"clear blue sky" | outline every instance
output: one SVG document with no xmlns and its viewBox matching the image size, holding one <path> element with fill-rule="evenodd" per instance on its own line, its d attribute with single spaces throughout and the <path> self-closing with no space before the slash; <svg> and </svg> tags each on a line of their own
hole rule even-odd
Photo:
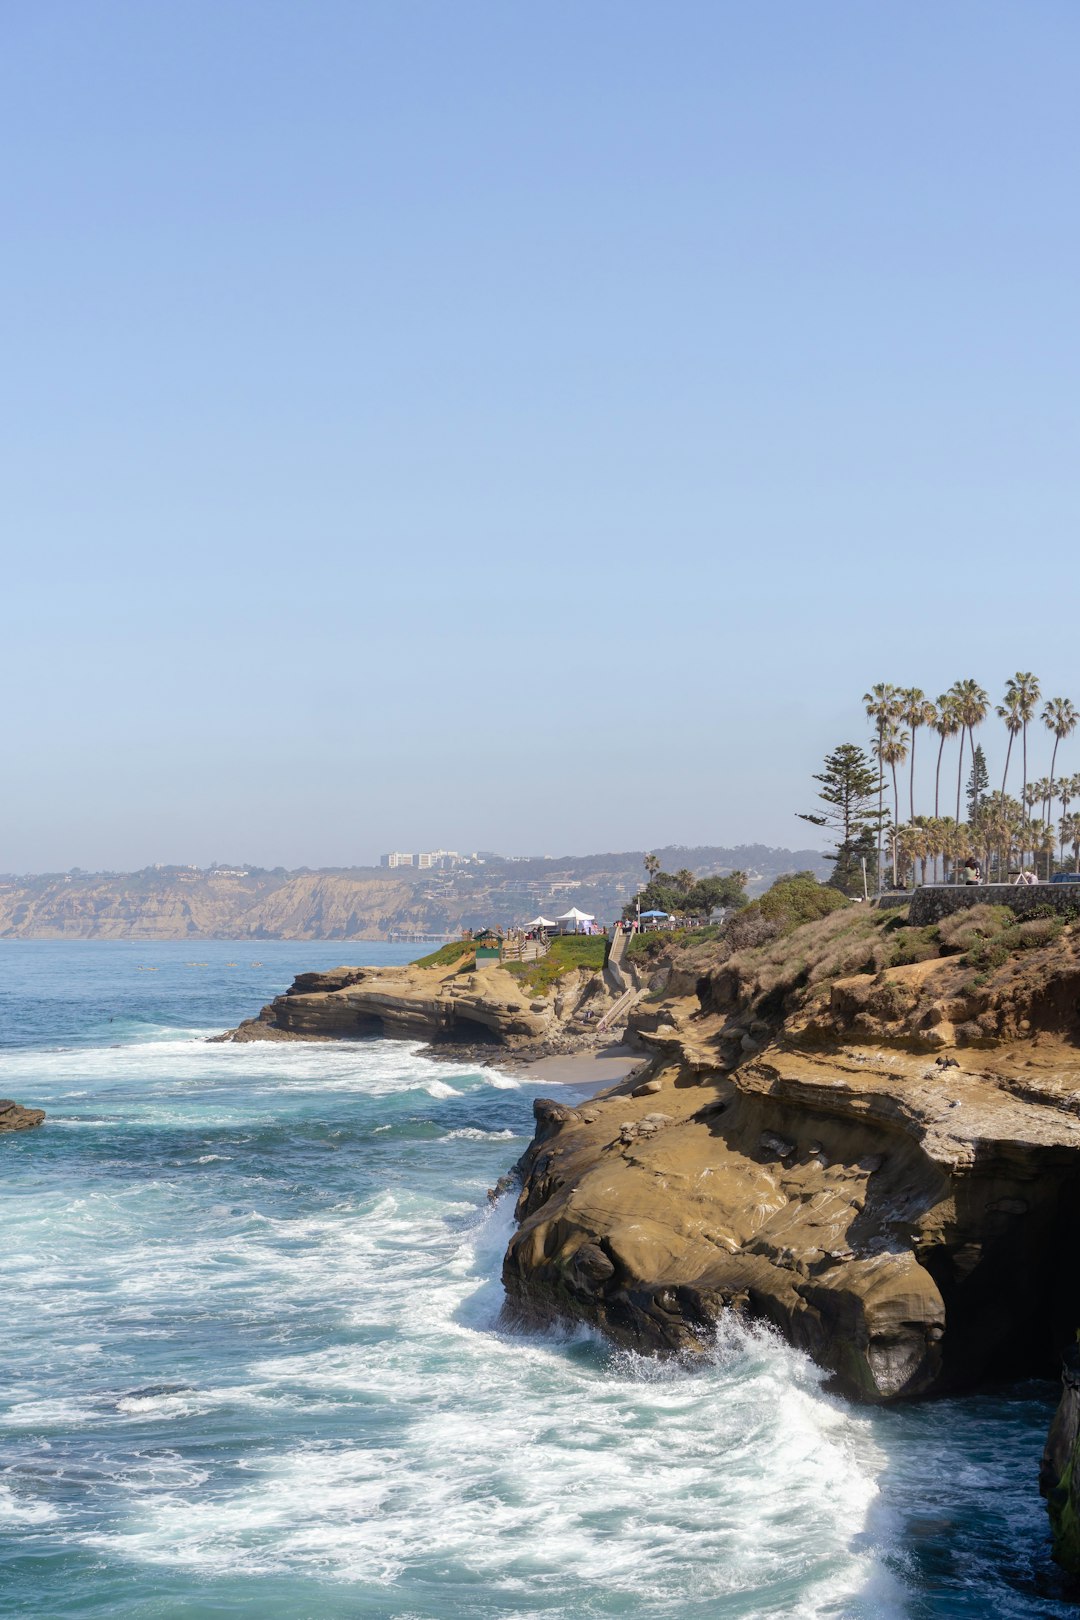
<svg viewBox="0 0 1080 1620">
<path fill-rule="evenodd" d="M 5 786 L 0 805 L 0 871 L 239 859 L 309 865 L 364 861 L 393 846 L 546 852 L 706 842 L 806 843 L 811 773 L 833 743 L 867 737 L 858 697 L 876 679 L 938 690 L 968 674 L 994 690 L 1017 668 L 1080 702 L 1077 619 L 1080 14 L 1074 0 L 710 3 L 222 0 L 40 0 L 4 8 L 0 73 L 4 592 Z"/>
</svg>

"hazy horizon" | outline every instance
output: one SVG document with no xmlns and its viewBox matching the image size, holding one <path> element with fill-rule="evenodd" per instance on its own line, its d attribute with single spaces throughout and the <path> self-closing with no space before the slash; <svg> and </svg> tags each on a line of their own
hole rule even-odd
<svg viewBox="0 0 1080 1620">
<path fill-rule="evenodd" d="M 350 865 L 395 848 L 635 850 L 670 844 L 806 846 L 813 773 L 838 742 L 870 743 L 859 696 L 877 680 L 940 690 L 972 675 L 999 701 L 1007 675 L 1034 669 L 1046 695 L 1080 696 L 1066 614 L 1076 530 L 1079 225 L 1068 163 L 1080 130 L 1074 68 L 1080 19 L 1074 7 L 1019 8 L 997 0 L 869 9 L 847 1 L 762 8 L 689 0 L 671 12 L 640 3 L 360 6 L 44 0 L 6 15 L 0 117 L 5 149 L 3 448 L 7 777 L 0 816 L 0 870 L 30 874 L 244 858 L 269 867 Z M 995 723 L 983 741 L 999 781 L 1004 739 Z M 1040 726 L 1033 775 L 1050 764 Z"/>
<path fill-rule="evenodd" d="M 214 868 L 245 867 L 258 871 L 325 872 L 356 870 L 393 871 L 400 875 L 428 873 L 429 869 L 414 867 L 389 869 L 381 867 L 381 857 L 376 855 L 375 859 L 324 863 L 301 862 L 292 867 L 280 862 L 269 864 L 258 862 L 215 860 L 200 868 L 197 863 L 178 860 L 157 860 L 135 868 L 104 868 L 94 869 L 78 867 L 2 872 L 0 876 L 18 878 L 78 875 L 91 877 L 110 874 L 131 875 L 148 870 L 179 871 L 195 869 L 206 872 Z M 679 845 L 658 844 L 650 851 L 643 846 L 620 850 L 580 850 L 549 853 L 480 850 L 472 852 L 492 861 L 526 864 L 530 862 L 569 862 L 609 857 L 616 858 L 650 853 L 691 854 L 708 849 L 736 852 L 741 849 L 766 848 L 792 854 L 826 854 L 825 848 L 810 842 L 794 846 L 782 845 L 770 846 L 754 841 L 746 844 Z"/>
</svg>

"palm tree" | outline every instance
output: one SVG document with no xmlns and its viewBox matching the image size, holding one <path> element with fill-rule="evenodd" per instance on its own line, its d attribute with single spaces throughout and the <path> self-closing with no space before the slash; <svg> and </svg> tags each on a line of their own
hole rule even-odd
<svg viewBox="0 0 1080 1620">
<path fill-rule="evenodd" d="M 1005 722 L 1009 737 L 1001 793 L 1005 794 L 1012 747 L 1015 739 L 1023 727 L 1023 719 L 1020 709 L 1020 700 L 1019 691 L 1014 682 L 1008 681 L 1003 703 L 996 706 L 996 714 Z"/>
<path fill-rule="evenodd" d="M 1006 703 L 1010 694 L 1015 692 L 1018 711 L 1021 719 L 1022 735 L 1023 781 L 1021 803 L 1027 805 L 1028 762 L 1027 755 L 1027 727 L 1035 712 L 1036 705 L 1041 694 L 1040 684 L 1036 676 L 1029 672 L 1018 672 L 1007 683 Z"/>
<path fill-rule="evenodd" d="M 936 883 L 938 879 L 938 865 L 939 857 L 943 859 L 946 853 L 946 840 L 947 818 L 934 817 L 929 820 L 930 831 L 933 878 Z"/>
<path fill-rule="evenodd" d="M 986 859 L 986 869 L 989 876 L 992 856 L 996 855 L 999 881 L 1004 881 L 1008 873 L 1012 849 L 1022 829 L 1024 813 L 1016 800 L 1000 792 L 995 792 L 986 799 L 978 811 L 977 823 L 981 836 Z"/>
<path fill-rule="evenodd" d="M 1055 784 L 1056 795 L 1061 805 L 1062 814 L 1060 826 L 1061 830 L 1059 863 L 1064 866 L 1065 825 L 1068 815 L 1068 808 L 1071 801 L 1080 789 L 1080 777 L 1073 777 L 1065 776 Z"/>
<path fill-rule="evenodd" d="M 954 875 L 959 863 L 967 858 L 973 852 L 968 828 L 965 824 L 954 822 L 948 827 L 945 837 L 945 848 Z"/>
<path fill-rule="evenodd" d="M 675 879 L 680 888 L 686 893 L 694 886 L 695 880 L 693 872 L 689 869 L 684 867 L 675 874 Z"/>
<path fill-rule="evenodd" d="M 939 819 L 939 806 L 940 774 L 944 744 L 947 738 L 957 734 L 960 728 L 960 724 L 951 694 L 941 694 L 937 704 L 937 718 L 933 723 L 934 729 L 938 732 L 940 739 L 935 778 L 935 804 L 934 813 L 935 819 Z"/>
<path fill-rule="evenodd" d="M 1042 713 L 1042 719 L 1048 730 L 1052 731 L 1055 739 L 1050 770 L 1050 781 L 1053 782 L 1057 751 L 1061 740 L 1075 730 L 1080 716 L 1070 700 L 1062 698 L 1052 698 L 1045 703 Z M 1044 810 L 1044 820 L 1048 820 L 1049 795 Z"/>
<path fill-rule="evenodd" d="M 909 734 L 905 731 L 901 731 L 894 722 L 890 722 L 879 744 L 874 744 L 874 750 L 882 764 L 888 764 L 891 771 L 894 796 L 894 812 L 892 850 L 893 883 L 895 888 L 897 881 L 897 850 L 896 831 L 899 827 L 897 765 L 902 764 L 907 757 Z"/>
<path fill-rule="evenodd" d="M 901 871 L 905 879 L 910 869 L 914 883 L 916 864 L 922 853 L 925 845 L 925 834 L 923 829 L 910 822 L 897 830 L 893 840 L 894 846 L 898 846 L 901 863 Z"/>
<path fill-rule="evenodd" d="M 650 878 L 654 876 L 659 872 L 661 864 L 659 858 L 654 854 L 645 854 L 643 863 Z"/>
<path fill-rule="evenodd" d="M 964 732 L 966 728 L 974 752 L 973 728 L 984 720 L 989 703 L 988 695 L 972 678 L 954 683 L 949 695 L 953 698 L 960 725 L 960 756 L 958 764 L 956 821 L 960 820 L 963 751 Z"/>
<path fill-rule="evenodd" d="M 1041 854 L 1047 856 L 1047 874 L 1048 880 L 1052 873 L 1052 866 L 1056 840 L 1053 825 L 1041 822 L 1036 822 L 1031 824 L 1035 835 L 1033 842 L 1033 853 L 1037 856 Z"/>
<path fill-rule="evenodd" d="M 921 689 L 911 688 L 901 692 L 900 713 L 899 718 L 911 728 L 911 740 L 909 778 L 909 814 L 911 821 L 915 821 L 914 790 L 915 747 L 917 730 L 923 726 L 933 726 L 937 719 L 937 709 L 933 702 L 927 699 Z"/>
<path fill-rule="evenodd" d="M 898 713 L 899 693 L 896 687 L 888 683 L 878 683 L 862 696 L 867 717 L 875 722 L 877 737 L 875 751 L 879 767 L 878 844 L 877 853 L 878 889 L 882 884 L 882 858 L 884 811 L 883 806 L 884 784 L 884 759 L 882 751 L 886 727 L 894 723 Z"/>
<path fill-rule="evenodd" d="M 1070 843 L 1074 856 L 1074 873 L 1080 876 L 1080 814 L 1074 814 L 1063 818 L 1061 825 L 1062 844 Z"/>
<path fill-rule="evenodd" d="M 1045 825 L 1045 820 L 1033 820 L 1030 814 L 1037 804 L 1047 805 L 1052 793 L 1052 784 L 1049 778 L 1041 778 L 1027 785 L 1026 796 L 1026 804 L 1029 815 L 1028 824 L 1028 838 L 1026 844 L 1026 851 L 1036 855 L 1040 847 L 1040 838 Z"/>
</svg>

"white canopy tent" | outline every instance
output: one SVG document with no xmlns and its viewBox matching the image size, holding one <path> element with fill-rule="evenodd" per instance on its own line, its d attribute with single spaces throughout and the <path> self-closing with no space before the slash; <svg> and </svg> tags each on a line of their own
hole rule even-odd
<svg viewBox="0 0 1080 1620">
<path fill-rule="evenodd" d="M 586 914 L 575 907 L 560 916 L 557 920 L 559 924 L 571 924 L 572 926 L 565 931 L 572 932 L 587 932 L 587 927 L 583 926 L 592 923 L 595 919 L 593 915 Z"/>
<path fill-rule="evenodd" d="M 540 927 L 549 928 L 553 928 L 557 926 L 556 922 L 541 915 L 530 921 L 526 926 L 530 928 Z"/>
</svg>

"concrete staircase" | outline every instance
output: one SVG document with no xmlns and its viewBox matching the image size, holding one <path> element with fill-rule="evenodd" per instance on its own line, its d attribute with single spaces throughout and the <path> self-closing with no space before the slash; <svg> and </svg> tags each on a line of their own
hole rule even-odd
<svg viewBox="0 0 1080 1620">
<path fill-rule="evenodd" d="M 597 1026 L 598 1032 L 606 1032 L 616 1027 L 620 1022 L 624 1022 L 632 1008 L 644 992 L 632 986 L 626 990 L 600 1020 Z"/>
</svg>

